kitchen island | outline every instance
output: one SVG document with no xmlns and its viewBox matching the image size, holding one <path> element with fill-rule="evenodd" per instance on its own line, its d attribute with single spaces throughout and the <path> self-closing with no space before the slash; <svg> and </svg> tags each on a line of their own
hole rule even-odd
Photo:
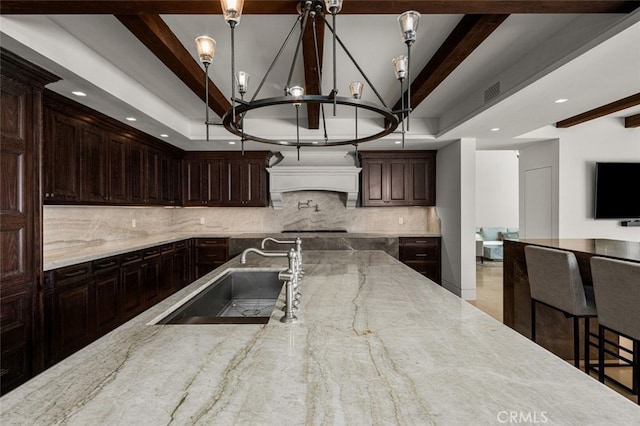
<svg viewBox="0 0 640 426">
<path fill-rule="evenodd" d="M 514 416 L 548 424 L 639 424 L 640 408 L 628 400 L 381 251 L 306 251 L 302 302 L 297 323 L 288 325 L 278 322 L 283 312 L 275 311 L 267 325 L 151 325 L 168 309 L 230 268 L 283 268 L 284 259 L 269 259 L 250 254 L 245 266 L 233 259 L 1 398 L 1 424 L 187 425 L 272 424 L 443 424 L 502 424 Z M 285 299 L 281 292 L 278 308 Z"/>
</svg>

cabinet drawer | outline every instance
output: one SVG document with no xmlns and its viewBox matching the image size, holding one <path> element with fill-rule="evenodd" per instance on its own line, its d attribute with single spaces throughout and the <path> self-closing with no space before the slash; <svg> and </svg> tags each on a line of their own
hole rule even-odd
<svg viewBox="0 0 640 426">
<path fill-rule="evenodd" d="M 160 253 L 160 248 L 158 247 L 153 247 L 155 248 L 151 248 L 142 250 L 142 255 L 144 259 L 147 259 L 155 257 L 159 255 Z"/>
<path fill-rule="evenodd" d="M 91 263 L 82 263 L 84 264 L 75 265 L 63 268 L 58 269 L 54 271 L 54 283 L 55 287 L 58 287 L 84 280 L 90 279 L 92 272 Z"/>
<path fill-rule="evenodd" d="M 405 260 L 435 260 L 440 258 L 440 252 L 438 244 L 433 246 L 429 245 L 421 246 L 423 245 L 406 245 L 404 246 L 400 246 L 400 259 L 404 261 Z"/>
<path fill-rule="evenodd" d="M 201 247 L 205 248 L 212 247 L 223 247 L 226 251 L 227 243 L 227 239 L 225 238 L 202 238 L 196 240 L 196 247 L 200 248 Z"/>
<path fill-rule="evenodd" d="M 400 246 L 407 245 L 433 246 L 439 245 L 439 238 L 435 237 L 400 237 L 399 242 Z"/>
<path fill-rule="evenodd" d="M 112 270 L 120 266 L 120 257 L 116 256 L 117 257 L 112 257 L 108 258 L 100 259 L 93 262 L 93 273 L 99 273 Z"/>
<path fill-rule="evenodd" d="M 196 251 L 196 263 L 200 264 L 204 263 L 208 264 L 213 263 L 225 262 L 227 258 L 227 250 L 225 246 L 221 248 L 211 249 L 200 249 Z"/>
<path fill-rule="evenodd" d="M 129 253 L 122 255 L 121 259 L 123 265 L 129 264 L 134 262 L 139 261 L 142 259 L 142 253 L 140 252 L 131 252 L 133 253 Z"/>
</svg>

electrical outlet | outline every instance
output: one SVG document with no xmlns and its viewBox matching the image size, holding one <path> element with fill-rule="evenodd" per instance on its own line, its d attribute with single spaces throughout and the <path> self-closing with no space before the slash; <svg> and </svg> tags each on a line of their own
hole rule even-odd
<svg viewBox="0 0 640 426">
<path fill-rule="evenodd" d="M 403 225 L 404 224 L 404 220 L 403 217 L 399 217 L 398 219 L 398 223 L 399 225 Z"/>
<path fill-rule="evenodd" d="M 206 218 L 202 217 L 200 219 L 200 224 L 203 225 L 205 224 L 205 219 Z"/>
<path fill-rule="evenodd" d="M 132 219 L 132 220 L 131 224 L 132 228 L 136 228 L 136 219 Z"/>
</svg>

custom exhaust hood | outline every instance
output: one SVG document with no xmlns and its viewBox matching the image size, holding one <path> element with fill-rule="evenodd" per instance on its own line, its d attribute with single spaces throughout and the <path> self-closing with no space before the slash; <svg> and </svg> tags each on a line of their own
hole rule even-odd
<svg viewBox="0 0 640 426">
<path fill-rule="evenodd" d="M 281 209 L 283 193 L 297 191 L 330 191 L 346 193 L 346 209 L 355 208 L 359 191 L 359 175 L 361 168 L 355 166 L 355 160 L 353 156 L 345 151 L 304 152 L 299 162 L 296 151 L 284 151 L 280 153 L 283 158 L 280 162 L 266 169 L 269 173 L 271 199 L 274 209 Z"/>
</svg>

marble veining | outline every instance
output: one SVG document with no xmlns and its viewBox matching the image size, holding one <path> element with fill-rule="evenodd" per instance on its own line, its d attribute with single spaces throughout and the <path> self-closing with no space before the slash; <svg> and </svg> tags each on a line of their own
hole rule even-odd
<svg viewBox="0 0 640 426">
<path fill-rule="evenodd" d="M 3 425 L 170 424 L 190 425 L 299 424 L 322 425 L 418 424 L 423 425 L 500 424 L 500 413 L 513 411 L 546 419 L 547 424 L 571 425 L 639 424 L 640 407 L 427 279 L 381 251 L 307 251 L 299 323 L 286 325 L 277 321 L 283 312 L 275 310 L 268 325 L 147 325 L 152 320 L 229 268 L 284 267 L 282 259 L 253 258 L 244 266 L 236 258 L 44 372 L 0 399 L 0 421 Z"/>
</svg>

